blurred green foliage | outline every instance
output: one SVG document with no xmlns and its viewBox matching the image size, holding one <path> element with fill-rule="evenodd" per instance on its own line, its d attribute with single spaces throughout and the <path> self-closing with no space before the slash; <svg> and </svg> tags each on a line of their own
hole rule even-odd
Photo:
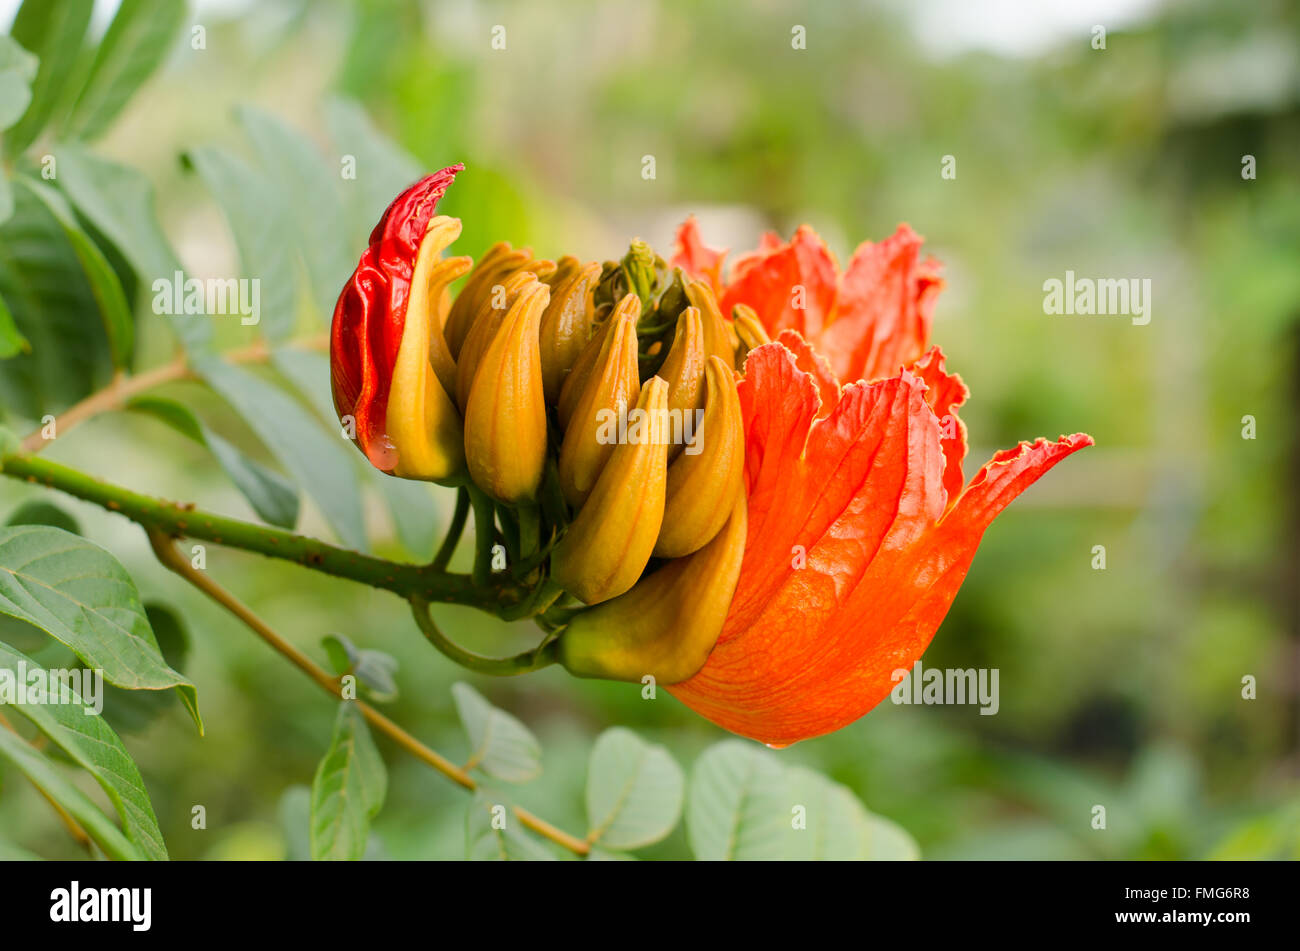
<svg viewBox="0 0 1300 951">
<path fill-rule="evenodd" d="M 713 243 L 755 246 L 760 229 L 814 224 L 841 258 L 907 219 L 947 267 L 933 335 L 971 388 L 969 475 L 994 449 L 1040 435 L 1086 430 L 1098 445 L 1061 466 L 994 523 L 925 665 L 1000 669 L 1001 711 L 987 718 L 974 707 L 882 707 L 849 728 L 779 754 L 823 771 L 916 836 L 927 858 L 1077 858 L 1300 857 L 1300 663 L 1297 357 L 1300 352 L 1300 15 L 1292 3 L 1171 3 L 1094 51 L 1085 32 L 1032 57 L 927 57 L 900 20 L 865 5 L 812 4 L 795 18 L 770 3 L 431 3 L 361 0 L 354 3 L 262 2 L 236 20 L 206 19 L 207 49 L 174 56 L 107 137 L 105 150 L 153 179 L 167 232 L 189 262 L 214 273 L 234 255 L 218 212 L 176 157 L 202 141 L 242 147 L 233 109 L 250 102 L 325 140 L 322 102 L 339 93 L 357 100 L 427 168 L 467 162 L 442 209 L 465 220 L 457 252 L 477 255 L 496 239 L 604 259 L 639 234 L 667 252 L 675 222 L 698 211 Z M 85 530 L 124 558 L 147 598 L 167 601 L 189 620 L 185 673 L 199 685 L 208 734 L 200 740 L 180 705 L 142 732 L 128 733 L 174 858 L 300 857 L 305 789 L 330 739 L 335 707 L 235 622 L 157 568 L 135 529 L 94 508 L 68 504 Z M 452 759 L 468 755 L 449 686 L 464 678 L 541 737 L 543 772 L 519 800 L 565 829 L 582 828 L 585 757 L 601 729 L 625 724 L 687 763 L 724 734 L 665 695 L 646 703 L 635 686 L 577 681 L 554 669 L 507 682 L 466 676 L 425 645 L 400 603 L 386 594 L 212 548 L 208 570 L 323 663 L 322 637 L 334 633 L 397 657 L 399 695 L 386 712 Z M 246 504 L 204 464 L 202 450 L 138 418 L 110 417 L 86 427 L 67 451 L 99 473 L 143 490 L 247 516 Z M 375 828 L 384 854 L 398 859 L 463 856 L 466 794 L 380 739 L 391 784 Z M 1151 277 L 1155 289 L 1152 322 L 1044 316 L 1041 283 L 1070 269 L 1081 275 Z M 76 855 L 36 794 L 12 782 L 0 802 L 0 836 L 40 855 Z M 448 607 L 437 620 L 481 651 L 518 649 L 535 635 Z M 645 856 L 686 857 L 682 828 Z M 5 486 L 2 516 L 37 493 Z M 807 50 L 790 48 L 792 22 L 807 27 Z M 207 807 L 207 830 L 190 828 L 193 805 Z M 1095 804 L 1107 807 L 1107 831 L 1091 828 Z M 495 24 L 507 26 L 506 50 L 490 46 Z M 957 178 L 939 177 L 944 155 L 956 157 Z M 1242 179 L 1243 155 L 1256 157 L 1257 179 Z M 1242 699 L 1244 676 L 1257 678 L 1257 700 Z M 641 178 L 645 154 L 656 156 L 657 178 Z M 1093 570 L 1095 545 L 1106 546 L 1106 570 Z M 1257 439 L 1241 438 L 1245 415 L 1256 419 Z M 171 345 L 160 337 L 142 343 L 160 356 Z M 1266 60 L 1282 37 L 1290 58 Z M 312 509 L 305 530 L 329 532 Z"/>
</svg>

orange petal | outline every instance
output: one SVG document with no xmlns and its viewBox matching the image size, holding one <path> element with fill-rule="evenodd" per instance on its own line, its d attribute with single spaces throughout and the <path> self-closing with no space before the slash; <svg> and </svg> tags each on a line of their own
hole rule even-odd
<svg viewBox="0 0 1300 951">
<path fill-rule="evenodd" d="M 965 424 L 957 415 L 957 408 L 964 404 L 969 395 L 969 390 L 958 375 L 946 373 L 942 349 L 936 346 L 912 367 L 912 372 L 921 377 L 927 384 L 926 400 L 940 422 L 940 431 L 945 459 L 944 480 L 949 506 L 955 503 L 963 487 L 962 465 L 967 451 L 967 430 Z"/>
<path fill-rule="evenodd" d="M 785 330 L 776 339 L 794 354 L 797 367 L 812 376 L 819 390 L 822 402 L 821 407 L 817 414 L 819 418 L 829 415 L 839 401 L 840 385 L 826 358 L 817 351 L 794 330 Z"/>
<path fill-rule="evenodd" d="M 948 610 L 986 526 L 1017 494 L 1063 457 L 1092 441 L 1079 435 L 1054 444 L 1041 442 L 997 455 L 971 482 L 955 504 L 947 507 L 939 421 L 928 403 L 926 383 L 908 371 L 884 381 L 846 385 L 832 413 L 818 420 L 816 384 L 779 343 L 752 351 L 739 391 L 746 421 L 750 521 L 741 575 L 728 619 L 708 662 L 694 677 L 669 689 L 684 703 L 729 730 L 779 747 L 832 731 L 863 715 L 893 689 L 892 671 L 908 667 L 921 655 Z"/>
<path fill-rule="evenodd" d="M 842 381 L 888 377 L 921 358 L 927 344 L 934 302 L 944 283 L 938 276 L 938 263 L 932 259 L 920 260 L 921 238 L 903 223 L 892 237 L 878 243 L 864 242 L 855 252 L 842 279 L 833 322 L 820 337 L 812 338 Z"/>
<path fill-rule="evenodd" d="M 730 314 L 735 304 L 746 304 L 753 308 L 771 336 L 775 337 L 784 329 L 796 329 L 807 339 L 816 340 L 836 305 L 837 265 L 833 256 L 819 236 L 809 226 L 800 226 L 789 244 L 772 249 L 770 239 L 765 239 L 766 251 L 761 251 L 734 270 L 732 283 L 727 287 L 720 302 L 722 313 Z"/>
<path fill-rule="evenodd" d="M 721 271 L 727 251 L 714 249 L 704 244 L 700 236 L 698 223 L 694 216 L 690 216 L 678 229 L 676 252 L 671 261 L 672 266 L 682 268 L 688 275 L 708 280 L 716 298 L 720 298 L 722 293 Z"/>
</svg>

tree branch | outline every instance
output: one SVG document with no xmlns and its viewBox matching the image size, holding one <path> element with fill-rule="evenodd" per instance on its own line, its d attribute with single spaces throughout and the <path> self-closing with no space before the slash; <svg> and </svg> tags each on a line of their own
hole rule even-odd
<svg viewBox="0 0 1300 951">
<path fill-rule="evenodd" d="M 151 497 L 95 478 L 67 466 L 27 454 L 0 458 L 0 471 L 4 475 L 53 488 L 122 515 L 148 529 L 168 536 L 190 538 L 286 560 L 332 576 L 353 580 L 406 597 L 417 596 L 431 602 L 453 603 L 476 607 L 495 614 L 522 601 L 528 591 L 504 573 L 491 574 L 481 585 L 468 576 L 446 572 L 436 567 L 388 561 L 280 529 L 204 512 L 187 503 L 179 503 Z"/>
<path fill-rule="evenodd" d="M 105 412 L 121 409 L 132 397 L 167 382 L 196 378 L 183 353 L 170 362 L 138 374 L 119 374 L 105 387 L 89 395 L 55 417 L 53 425 L 55 437 L 62 435 L 80 423 Z M 270 357 L 271 350 L 263 340 L 250 345 L 225 352 L 221 357 L 229 363 L 263 362 Z M 43 426 L 22 439 L 21 450 L 25 453 L 37 453 L 55 438 L 46 439 Z M 328 335 L 321 334 L 301 340 L 295 345 L 308 349 L 320 349 L 328 345 Z"/>
</svg>

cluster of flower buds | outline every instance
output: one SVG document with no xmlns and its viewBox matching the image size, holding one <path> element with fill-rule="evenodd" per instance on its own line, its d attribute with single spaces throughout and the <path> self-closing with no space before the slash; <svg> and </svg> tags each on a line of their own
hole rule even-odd
<svg viewBox="0 0 1300 951">
<path fill-rule="evenodd" d="M 499 517 L 534 530 L 515 533 L 515 554 L 534 584 L 549 583 L 583 604 L 560 634 L 558 649 L 563 663 L 576 674 L 637 681 L 649 673 L 666 684 L 685 680 L 702 666 L 722 628 L 738 578 L 745 542 L 744 429 L 734 373 L 749 349 L 768 341 L 759 320 L 740 306 L 734 320 L 723 315 L 710 285 L 671 269 L 642 242 L 634 242 L 625 258 L 600 265 L 567 257 L 546 261 L 501 242 L 472 266 L 468 258 L 442 256 L 460 233 L 460 221 L 434 213 L 459 166 L 426 177 L 397 198 L 385 213 L 335 308 L 331 346 L 335 406 L 343 423 L 372 464 L 394 476 L 472 487 L 492 499 Z M 469 274 L 454 300 L 448 286 Z"/>
</svg>

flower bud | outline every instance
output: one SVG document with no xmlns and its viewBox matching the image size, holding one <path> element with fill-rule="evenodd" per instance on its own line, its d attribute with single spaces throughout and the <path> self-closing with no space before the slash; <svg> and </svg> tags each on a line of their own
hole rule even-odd
<svg viewBox="0 0 1300 951">
<path fill-rule="evenodd" d="M 551 578 L 562 587 L 589 605 L 622 595 L 635 584 L 649 560 L 663 520 L 666 483 L 667 415 L 667 383 L 654 376 L 641 391 L 634 415 L 627 414 L 627 438 L 617 443 L 574 521 L 570 524 L 551 554 Z"/>
<path fill-rule="evenodd" d="M 702 408 L 704 401 L 704 380 L 707 357 L 704 347 L 703 333 L 699 309 L 687 306 L 678 316 L 673 342 L 658 373 L 669 385 L 668 408 L 684 421 L 689 417 L 693 425 L 696 410 Z M 682 451 L 683 445 L 674 442 L 669 451 L 670 462 Z"/>
<path fill-rule="evenodd" d="M 450 283 L 468 270 L 468 258 L 437 261 L 440 251 L 459 235 L 461 227 L 458 219 L 434 218 L 419 253 L 408 300 L 405 328 L 393 370 L 386 416 L 388 436 L 398 455 L 392 473 L 401 477 L 428 480 L 446 480 L 462 470 L 465 461 L 458 445 L 462 430 L 460 417 L 437 373 L 437 366 L 446 356 L 434 303 Z"/>
<path fill-rule="evenodd" d="M 532 272 L 520 270 L 512 274 L 499 286 L 500 290 L 487 294 L 482 301 L 462 345 L 456 364 L 456 383 L 452 391 L 456 397 L 457 404 L 463 411 L 467 405 L 469 394 L 481 359 L 522 290 L 536 282 L 537 278 Z"/>
<path fill-rule="evenodd" d="M 615 446 L 598 438 L 603 416 L 635 404 L 640 393 L 636 325 L 640 312 L 640 304 L 635 295 L 628 294 L 620 302 L 610 317 L 589 370 L 577 365 L 561 391 L 560 416 L 564 420 L 566 402 L 571 406 L 561 447 L 558 468 L 561 488 L 570 506 L 576 508 L 583 503 Z"/>
<path fill-rule="evenodd" d="M 440 481 L 457 475 L 464 465 L 460 418 L 438 375 L 448 369 L 438 354 L 439 310 L 448 284 L 466 271 L 468 259 L 440 260 L 441 251 L 459 235 L 460 223 L 455 219 L 434 216 L 435 207 L 461 166 L 455 166 L 428 176 L 406 190 L 392 202 L 371 233 L 369 244 L 337 301 L 331 329 L 331 386 L 336 409 L 356 443 L 376 467 L 402 477 Z"/>
<path fill-rule="evenodd" d="M 591 335 L 561 382 L 559 397 L 556 403 L 556 414 L 562 430 L 566 430 L 579 400 L 596 365 L 609 334 L 620 325 L 618 321 L 609 316 L 602 322 L 593 324 Z"/>
<path fill-rule="evenodd" d="M 582 262 L 573 255 L 564 255 L 556 261 L 556 270 L 543 280 L 550 286 L 553 294 L 576 273 L 582 268 Z"/>
<path fill-rule="evenodd" d="M 733 327 L 739 340 L 737 351 L 736 366 L 742 366 L 749 351 L 771 342 L 769 335 L 752 307 L 744 304 L 736 304 L 733 309 Z"/>
<path fill-rule="evenodd" d="M 465 418 L 465 452 L 472 481 L 499 501 L 512 504 L 535 498 L 544 473 L 548 436 L 538 339 L 539 321 L 549 298 L 549 287 L 530 275 L 526 284 L 518 293 L 479 362 L 468 396 Z"/>
<path fill-rule="evenodd" d="M 710 543 L 692 555 L 671 561 L 639 581 L 629 592 L 579 613 L 561 633 L 558 643 L 559 660 L 573 675 L 637 682 L 649 674 L 662 684 L 675 684 L 690 678 L 703 667 L 722 630 L 739 578 L 747 534 L 746 502 L 743 495 L 737 499 L 725 525 Z"/>
<path fill-rule="evenodd" d="M 705 407 L 699 429 L 692 433 L 689 443 L 668 469 L 663 527 L 654 549 L 655 557 L 675 558 L 698 550 L 714 538 L 729 516 L 735 502 L 743 493 L 744 449 L 744 424 L 733 372 L 720 357 L 710 356 L 706 370 L 707 388 Z"/>
<path fill-rule="evenodd" d="M 700 310 L 706 349 L 709 355 L 714 355 L 723 359 L 731 368 L 735 370 L 735 358 L 736 342 L 735 335 L 728 321 L 723 318 L 712 290 L 707 283 L 701 280 L 689 280 L 686 286 L 687 296 L 691 304 Z"/>
<path fill-rule="evenodd" d="M 444 326 L 444 335 L 452 356 L 459 361 L 461 348 L 484 301 L 490 300 L 495 286 L 503 284 L 512 274 L 525 269 L 533 260 L 532 251 L 527 248 L 513 250 L 508 242 L 500 242 L 489 249 L 476 265 L 465 285 L 452 304 Z"/>
<path fill-rule="evenodd" d="M 558 285 L 554 284 L 551 300 L 542 318 L 540 329 L 541 354 L 544 386 L 548 401 L 553 402 L 558 398 L 565 377 L 588 343 L 591 334 L 593 311 L 590 293 L 600 272 L 600 265 L 592 263 L 585 266 L 572 267 L 568 278 Z"/>
<path fill-rule="evenodd" d="M 641 302 L 643 312 L 648 311 L 652 306 L 658 281 L 657 264 L 659 263 L 651 247 L 642 239 L 634 239 L 629 246 L 629 250 L 621 262 L 621 272 L 628 291 L 637 295 Z"/>
</svg>

